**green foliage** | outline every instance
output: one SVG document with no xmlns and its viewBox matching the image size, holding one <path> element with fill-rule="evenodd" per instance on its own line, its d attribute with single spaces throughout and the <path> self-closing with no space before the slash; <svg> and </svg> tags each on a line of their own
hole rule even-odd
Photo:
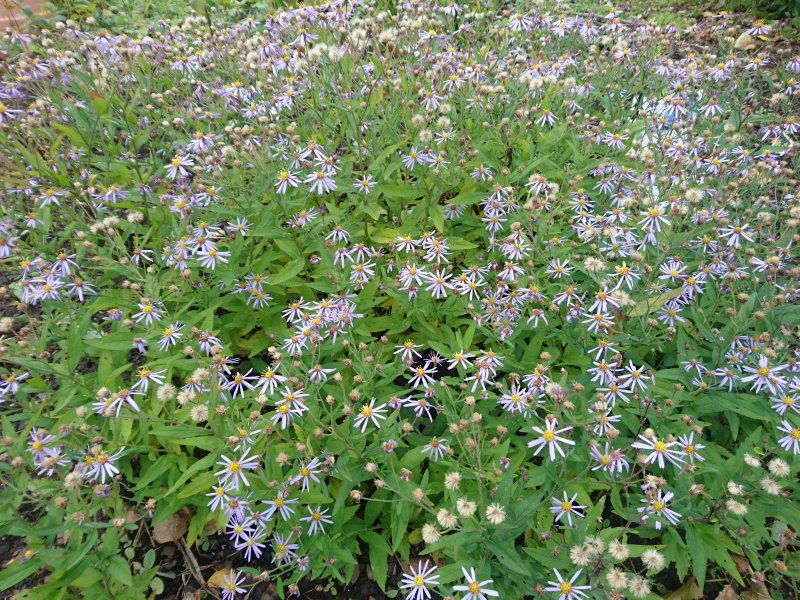
<svg viewBox="0 0 800 600">
<path fill-rule="evenodd" d="M 0 360 L 3 441 L 0 533 L 16 544 L 0 585 L 24 598 L 143 598 L 178 592 L 188 572 L 209 596 L 274 580 L 283 598 L 309 583 L 345 587 L 364 569 L 389 598 L 423 569 L 432 568 L 431 591 L 465 597 L 473 578 L 508 598 L 563 594 L 562 575 L 595 595 L 613 589 L 638 598 L 656 598 L 691 575 L 709 595 L 723 582 L 743 591 L 762 578 L 776 596 L 792 593 L 800 576 L 796 396 L 798 347 L 796 123 L 798 88 L 790 57 L 775 55 L 765 70 L 752 59 L 770 54 L 769 40 L 730 59 L 736 35 L 754 25 L 725 15 L 699 22 L 688 35 L 606 10 L 599 17 L 546 15 L 526 4 L 508 15 L 481 5 L 454 15 L 432 4 L 352 4 L 288 10 L 288 3 L 98 3 L 64 0 L 55 6 L 61 17 L 94 20 L 94 27 L 8 38 L 0 146 L 4 160 L 0 266 L 5 279 Z M 221 549 L 224 560 L 196 567 L 192 557 Z M 186 564 L 167 567 L 167 543 Z M 249 558 L 246 534 L 260 550 Z"/>
</svg>

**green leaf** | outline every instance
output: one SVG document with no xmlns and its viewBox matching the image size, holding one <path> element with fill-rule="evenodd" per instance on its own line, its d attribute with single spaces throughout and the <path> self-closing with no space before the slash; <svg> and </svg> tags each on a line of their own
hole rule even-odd
<svg viewBox="0 0 800 600">
<path fill-rule="evenodd" d="M 369 556 L 370 564 L 375 581 L 383 592 L 386 590 L 386 584 L 388 573 L 388 563 L 389 553 L 379 545 L 375 544 L 369 544 Z"/>
<path fill-rule="evenodd" d="M 276 274 L 270 277 L 269 280 L 270 284 L 275 285 L 283 283 L 287 281 L 301 272 L 305 266 L 305 261 L 302 259 L 296 259 L 292 261 L 284 268 Z"/>
<path fill-rule="evenodd" d="M 155 554 L 155 550 L 151 548 L 151 549 L 146 552 L 143 558 L 142 564 L 145 569 L 149 569 L 154 566 L 155 562 L 156 555 Z"/>
<path fill-rule="evenodd" d="M 647 298 L 646 301 L 640 301 L 629 313 L 629 317 L 641 317 L 652 313 L 663 307 L 665 303 L 678 297 L 682 292 L 682 288 L 678 288 L 661 294 L 653 298 Z"/>
<path fill-rule="evenodd" d="M 444 233 L 445 229 L 443 206 L 436 204 L 431 207 L 430 213 L 431 219 L 433 224 L 439 232 Z"/>
<path fill-rule="evenodd" d="M 128 561 L 122 556 L 119 555 L 111 557 L 109 560 L 108 571 L 112 577 L 125 586 L 129 587 L 133 585 L 133 581 Z"/>
<path fill-rule="evenodd" d="M 99 570 L 90 567 L 86 569 L 75 579 L 69 584 L 72 586 L 80 589 L 90 587 L 103 580 L 103 575 Z"/>
<path fill-rule="evenodd" d="M 141 490 L 146 488 L 150 483 L 154 481 L 169 470 L 175 465 L 175 455 L 165 455 L 160 457 L 145 470 L 142 473 L 139 480 L 133 490 Z"/>
<path fill-rule="evenodd" d="M 7 590 L 30 577 L 34 573 L 41 567 L 41 562 L 34 560 L 30 560 L 23 562 L 18 562 L 10 567 L 4 569 L 0 574 L 0 590 Z"/>
<path fill-rule="evenodd" d="M 395 510 L 391 512 L 392 552 L 396 552 L 404 539 L 413 508 L 410 502 L 402 501 L 395 504 Z"/>
<path fill-rule="evenodd" d="M 205 469 L 209 469 L 214 463 L 216 459 L 216 455 L 209 455 L 194 463 L 169 489 L 165 494 L 165 496 L 169 496 L 172 494 L 194 475 L 199 472 Z"/>
<path fill-rule="evenodd" d="M 527 566 L 515 549 L 513 539 L 505 540 L 493 540 L 488 545 L 488 549 L 505 568 L 514 573 L 526 578 L 530 577 L 531 573 Z"/>
<path fill-rule="evenodd" d="M 695 526 L 687 526 L 686 531 L 686 542 L 688 551 L 692 561 L 692 573 L 697 579 L 699 587 L 702 589 L 705 582 L 708 554 L 702 539 L 697 535 Z"/>
<path fill-rule="evenodd" d="M 119 542 L 120 540 L 119 535 L 115 527 L 109 527 L 103 537 L 103 542 L 100 549 L 101 553 L 106 556 L 111 556 L 117 552 L 119 548 Z"/>
</svg>

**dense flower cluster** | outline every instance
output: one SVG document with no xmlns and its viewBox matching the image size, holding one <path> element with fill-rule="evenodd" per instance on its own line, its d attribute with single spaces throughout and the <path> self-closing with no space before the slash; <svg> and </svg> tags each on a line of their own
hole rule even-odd
<svg viewBox="0 0 800 600">
<path fill-rule="evenodd" d="M 36 565 L 55 569 L 49 544 L 96 543 L 98 526 L 129 532 L 192 509 L 186 543 L 221 543 L 237 553 L 216 582 L 228 600 L 268 577 L 296 595 L 303 579 L 349 580 L 363 550 L 381 588 L 392 578 L 409 600 L 452 594 L 466 600 L 545 594 L 559 599 L 649 597 L 667 567 L 682 580 L 690 569 L 702 586 L 709 568 L 742 587 L 768 580 L 780 587 L 800 575 L 796 549 L 800 397 L 800 320 L 797 255 L 800 185 L 796 179 L 800 58 L 770 48 L 772 27 L 720 14 L 680 29 L 609 11 L 555 14 L 536 4 L 511 12 L 416 0 L 391 8 L 337 0 L 213 28 L 195 15 L 178 25 L 157 24 L 141 37 L 82 30 L 70 22 L 34 35 L 8 35 L 9 70 L 0 87 L 0 146 L 6 156 L 0 241 L 4 301 L 19 310 L 2 321 L 2 380 L 5 492 L 15 496 L 28 485 L 53 503 L 44 530 L 25 533 Z M 84 571 L 111 556 L 85 553 Z M 125 585 L 128 566 L 116 564 L 116 582 Z M 7 498 L 3 506 L 20 511 L 21 498 Z"/>
</svg>

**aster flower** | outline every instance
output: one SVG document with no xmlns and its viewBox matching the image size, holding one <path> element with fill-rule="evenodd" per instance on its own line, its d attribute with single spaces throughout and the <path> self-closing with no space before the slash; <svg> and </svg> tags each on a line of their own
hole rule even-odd
<svg viewBox="0 0 800 600">
<path fill-rule="evenodd" d="M 275 186 L 278 194 L 285 194 L 289 187 L 295 188 L 299 186 L 300 181 L 297 177 L 296 174 L 289 170 L 282 170 L 278 172 L 277 179 Z"/>
<path fill-rule="evenodd" d="M 222 341 L 209 332 L 205 331 L 201 331 L 197 337 L 198 344 L 200 348 L 207 356 L 212 354 L 214 348 L 222 348 Z"/>
<path fill-rule="evenodd" d="M 275 372 L 278 369 L 266 368 L 260 375 L 255 386 L 261 386 L 259 393 L 263 395 L 267 393 L 272 394 L 274 393 L 277 386 L 284 383 L 287 378 Z"/>
<path fill-rule="evenodd" d="M 270 500 L 265 503 L 269 506 L 265 516 L 267 521 L 270 521 L 277 512 L 284 521 L 288 521 L 295 512 L 291 505 L 299 503 L 298 499 L 288 498 L 288 490 L 280 490 L 274 500 Z"/>
<path fill-rule="evenodd" d="M 629 364 L 625 368 L 625 372 L 620 378 L 623 385 L 632 392 L 634 392 L 638 390 L 643 392 L 647 390 L 647 382 L 649 379 L 653 383 L 653 377 L 646 374 L 643 367 L 636 367 L 633 362 L 629 360 Z"/>
<path fill-rule="evenodd" d="M 304 180 L 304 183 L 311 183 L 310 192 L 320 195 L 334 191 L 337 187 L 333 178 L 335 172 L 325 169 L 320 169 L 308 175 Z"/>
<path fill-rule="evenodd" d="M 416 248 L 419 242 L 410 236 L 406 235 L 404 236 L 398 236 L 395 240 L 395 247 L 398 252 L 413 252 Z"/>
<path fill-rule="evenodd" d="M 0 124 L 6 123 L 8 121 L 16 119 L 18 114 L 22 112 L 21 110 L 16 110 L 11 108 L 4 103 L 0 102 Z"/>
<path fill-rule="evenodd" d="M 325 533 L 324 524 L 332 524 L 333 521 L 327 514 L 328 509 L 322 510 L 319 505 L 315 510 L 310 507 L 306 507 L 310 515 L 298 519 L 302 522 L 308 523 L 308 527 L 307 534 L 311 536 L 317 533 Z"/>
<path fill-rule="evenodd" d="M 183 155 L 185 156 L 176 156 L 171 160 L 169 164 L 164 167 L 167 171 L 167 179 L 174 180 L 179 177 L 187 177 L 192 167 L 194 167 L 194 162 L 190 157 Z"/>
<path fill-rule="evenodd" d="M 624 262 L 620 265 L 615 265 L 615 272 L 609 275 L 611 278 L 617 278 L 617 283 L 614 289 L 619 289 L 624 283 L 629 290 L 633 289 L 636 282 L 640 279 L 640 275 L 636 272 Z"/>
<path fill-rule="evenodd" d="M 628 470 L 630 466 L 626 457 L 618 450 L 611 450 L 609 442 L 605 442 L 605 450 L 601 452 L 598 445 L 592 445 L 590 453 L 592 458 L 597 464 L 591 469 L 594 471 L 602 469 L 607 471 L 612 474 L 615 472 L 621 473 Z"/>
<path fill-rule="evenodd" d="M 563 491 L 563 500 L 556 497 L 550 499 L 553 505 L 550 509 L 551 513 L 555 515 L 555 521 L 559 522 L 565 515 L 570 526 L 573 526 L 572 519 L 573 515 L 578 518 L 583 518 L 586 516 L 581 511 L 587 507 L 574 503 L 579 493 L 575 493 L 571 498 L 568 498 L 566 491 Z"/>
<path fill-rule="evenodd" d="M 271 418 L 272 425 L 277 425 L 279 422 L 281 430 L 286 429 L 296 417 L 301 417 L 307 408 L 302 401 L 294 401 L 284 398 L 277 401 L 276 406 L 276 411 Z"/>
<path fill-rule="evenodd" d="M 53 448 L 47 446 L 57 439 L 54 435 L 50 435 L 47 431 L 41 428 L 33 428 L 30 432 L 30 439 L 28 447 L 29 452 L 32 454 L 34 461 L 40 461 L 49 456 L 54 455 L 57 451 Z"/>
<path fill-rule="evenodd" d="M 694 465 L 696 461 L 704 462 L 706 460 L 698 453 L 705 448 L 705 446 L 694 440 L 695 432 L 692 432 L 688 435 L 683 435 L 678 438 L 679 444 L 691 464 Z"/>
<path fill-rule="evenodd" d="M 680 444 L 677 440 L 669 442 L 664 442 L 659 440 L 655 437 L 649 438 L 639 434 L 640 441 L 632 444 L 633 448 L 647 452 L 651 452 L 645 457 L 645 464 L 650 464 L 657 463 L 662 470 L 665 466 L 665 458 L 674 465 L 679 468 L 682 466 L 684 453 L 682 450 L 672 449 L 671 448 Z"/>
<path fill-rule="evenodd" d="M 324 368 L 318 364 L 308 370 L 308 376 L 309 380 L 315 383 L 320 384 L 325 383 L 328 379 L 328 375 L 336 371 L 336 369 L 330 368 Z"/>
<path fill-rule="evenodd" d="M 225 383 L 224 389 L 232 392 L 232 398 L 234 399 L 238 396 L 244 396 L 245 390 L 253 390 L 255 386 L 251 382 L 259 378 L 255 375 L 251 375 L 253 369 L 250 369 L 244 374 L 237 372 L 232 376 L 230 380 Z"/>
<path fill-rule="evenodd" d="M 309 491 L 310 481 L 317 483 L 321 480 L 316 476 L 322 471 L 319 468 L 321 464 L 320 459 L 316 457 L 306 464 L 304 461 L 301 461 L 297 474 L 290 479 L 290 483 L 295 485 L 300 482 L 302 491 Z"/>
<path fill-rule="evenodd" d="M 430 284 L 424 289 L 429 292 L 430 292 L 433 298 L 439 299 L 447 297 L 447 291 L 453 289 L 451 284 L 447 281 L 452 276 L 448 275 L 443 275 L 439 272 L 434 273 L 429 273 L 427 276 L 427 282 Z"/>
<path fill-rule="evenodd" d="M 447 440 L 433 437 L 428 444 L 423 447 L 422 452 L 429 454 L 431 459 L 435 462 L 442 459 L 444 455 L 449 449 Z"/>
<path fill-rule="evenodd" d="M 408 363 L 414 361 L 414 356 L 421 357 L 421 354 L 415 349 L 423 347 L 421 344 L 415 344 L 410 340 L 408 340 L 401 345 L 395 347 L 394 355 L 400 354 L 401 361 Z"/>
<path fill-rule="evenodd" d="M 222 590 L 221 595 L 223 600 L 233 600 L 237 594 L 246 594 L 246 588 L 240 587 L 245 582 L 245 576 L 241 573 L 232 569 L 228 573 L 223 575 L 223 584 L 219 586 Z"/>
<path fill-rule="evenodd" d="M 113 464 L 124 454 L 124 448 L 121 448 L 109 456 L 105 451 L 101 450 L 95 453 L 90 452 L 84 460 L 84 465 L 86 469 L 85 474 L 88 478 L 105 483 L 106 479 L 111 479 L 119 473 L 119 469 Z"/>
<path fill-rule="evenodd" d="M 260 558 L 262 554 L 265 544 L 259 541 L 254 532 L 247 532 L 240 540 L 236 542 L 234 546 L 236 550 L 243 553 L 246 561 L 251 562 Z"/>
<path fill-rule="evenodd" d="M 160 350 L 164 351 L 173 346 L 181 339 L 183 334 L 180 332 L 183 326 L 183 324 L 179 322 L 175 322 L 164 329 L 158 344 Z"/>
<path fill-rule="evenodd" d="M 356 416 L 354 422 L 354 428 L 360 428 L 362 433 L 366 432 L 366 428 L 371 421 L 376 428 L 380 429 L 380 425 L 379 420 L 385 420 L 387 415 L 384 415 L 386 405 L 385 403 L 375 407 L 376 398 L 372 398 L 368 404 L 363 404 Z"/>
<path fill-rule="evenodd" d="M 154 371 L 146 367 L 142 367 L 137 371 L 136 375 L 139 379 L 132 385 L 132 390 L 146 392 L 149 384 L 151 381 L 157 385 L 162 385 L 164 382 L 163 374 L 167 371 L 165 369 Z"/>
<path fill-rule="evenodd" d="M 207 250 L 201 250 L 197 252 L 196 256 L 200 263 L 200 266 L 214 270 L 218 263 L 227 264 L 231 254 L 230 252 L 220 251 L 214 248 L 210 248 Z"/>
<path fill-rule="evenodd" d="M 250 457 L 250 450 L 246 450 L 240 458 L 235 460 L 223 455 L 220 461 L 215 464 L 224 467 L 219 471 L 214 474 L 220 478 L 220 485 L 224 484 L 230 481 L 234 490 L 238 490 L 240 481 L 248 488 L 250 484 L 244 473 L 245 470 L 255 470 L 259 464 L 257 455 Z"/>
<path fill-rule="evenodd" d="M 272 564 L 279 563 L 287 564 L 297 557 L 296 551 L 299 547 L 298 544 L 291 542 L 292 534 L 290 533 L 286 535 L 275 534 L 273 537 L 273 553 Z"/>
<path fill-rule="evenodd" d="M 408 383 L 414 387 L 429 387 L 434 385 L 434 381 L 430 374 L 436 373 L 436 368 L 427 363 L 425 365 L 414 367 L 408 364 L 408 368 L 415 374 Z"/>
<path fill-rule="evenodd" d="M 744 240 L 752 243 L 754 240 L 746 230 L 748 224 L 741 225 L 737 223 L 729 227 L 720 228 L 719 236 L 726 239 L 726 244 L 735 248 L 740 248 L 742 240 Z"/>
<path fill-rule="evenodd" d="M 787 434 L 778 439 L 779 446 L 788 452 L 789 451 L 796 455 L 800 453 L 800 428 L 795 428 L 786 420 L 782 420 L 780 426 L 777 427 L 778 431 Z"/>
<path fill-rule="evenodd" d="M 559 594 L 559 600 L 569 600 L 587 598 L 589 597 L 584 590 L 589 590 L 592 586 L 580 586 L 574 584 L 582 572 L 581 568 L 574 574 L 568 580 L 562 577 L 558 570 L 554 569 L 556 581 L 547 581 L 548 587 L 543 588 L 545 592 L 554 592 Z"/>
<path fill-rule="evenodd" d="M 575 445 L 573 440 L 559 436 L 560 433 L 572 430 L 572 425 L 561 429 L 556 429 L 558 422 L 555 418 L 545 418 L 545 428 L 533 427 L 533 431 L 541 436 L 527 443 L 529 448 L 536 448 L 533 456 L 537 456 L 543 448 L 547 447 L 551 461 L 555 460 L 556 452 L 562 457 L 567 457 L 560 444 Z"/>
<path fill-rule="evenodd" d="M 413 409 L 416 416 L 420 418 L 423 414 L 431 421 L 433 420 L 433 416 L 431 413 L 433 407 L 426 395 L 418 398 L 407 398 L 402 401 L 402 406 L 404 407 Z"/>
<path fill-rule="evenodd" d="M 465 368 L 469 367 L 469 359 L 473 358 L 473 355 L 462 349 L 455 353 L 454 353 L 448 365 L 448 369 L 452 370 L 458 366 Z"/>
<path fill-rule="evenodd" d="M 364 195 L 368 195 L 373 187 L 378 184 L 373 179 L 371 175 L 363 175 L 356 179 L 353 185 L 356 190 Z"/>
<path fill-rule="evenodd" d="M 399 587 L 402 590 L 409 590 L 406 596 L 406 600 L 430 600 L 431 597 L 430 586 L 438 585 L 439 581 L 439 575 L 434 574 L 438 568 L 427 559 L 423 562 L 419 561 L 416 566 L 409 564 L 408 569 L 411 573 L 403 573 Z"/>
<path fill-rule="evenodd" d="M 499 596 L 499 592 L 492 590 L 487 587 L 494 581 L 490 579 L 488 580 L 478 581 L 474 568 L 470 568 L 469 572 L 462 566 L 462 572 L 466 581 L 466 585 L 457 585 L 453 587 L 454 591 L 466 592 L 462 597 L 462 600 L 487 600 L 488 597 L 495 597 Z"/>
<path fill-rule="evenodd" d="M 402 160 L 404 167 L 410 170 L 413 170 L 415 165 L 423 165 L 426 161 L 424 152 L 420 152 L 416 147 L 412 147 L 408 154 L 402 156 Z"/>
<path fill-rule="evenodd" d="M 771 398 L 770 400 L 772 408 L 781 415 L 785 415 L 787 411 L 791 410 L 800 415 L 800 400 L 795 393 L 785 393 L 785 394 Z"/>
<path fill-rule="evenodd" d="M 786 365 L 779 365 L 770 367 L 768 359 L 766 355 L 760 355 L 757 367 L 744 366 L 742 370 L 749 374 L 741 378 L 741 382 L 752 382 L 752 388 L 755 393 L 760 393 L 762 389 L 766 388 L 774 395 L 781 394 L 787 382 L 785 378 L 777 373 L 786 369 Z"/>
<path fill-rule="evenodd" d="M 674 496 L 673 491 L 663 494 L 662 490 L 658 490 L 652 497 L 641 499 L 645 505 L 636 509 L 642 516 L 643 521 L 649 520 L 650 516 L 656 517 L 655 522 L 655 529 L 660 530 L 663 526 L 662 520 L 673 525 L 677 524 L 681 515 L 669 508 L 669 504 L 672 500 Z"/>
<path fill-rule="evenodd" d="M 639 224 L 650 230 L 657 232 L 661 232 L 661 225 L 669 225 L 670 223 L 664 216 L 666 208 L 666 204 L 662 203 L 651 208 L 642 214 L 642 219 Z"/>
<path fill-rule="evenodd" d="M 212 512 L 224 507 L 230 500 L 229 492 L 234 491 L 234 487 L 232 482 L 225 483 L 221 483 L 213 487 L 212 488 L 211 492 L 206 494 L 207 497 L 211 498 L 207 504 Z"/>
</svg>

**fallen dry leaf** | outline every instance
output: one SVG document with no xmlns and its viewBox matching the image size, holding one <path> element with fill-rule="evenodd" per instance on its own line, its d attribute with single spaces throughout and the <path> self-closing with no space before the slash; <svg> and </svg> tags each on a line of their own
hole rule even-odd
<svg viewBox="0 0 800 600">
<path fill-rule="evenodd" d="M 755 44 L 752 37 L 746 33 L 742 33 L 736 40 L 734 44 L 735 49 L 740 50 L 748 50 L 754 48 Z"/>
<path fill-rule="evenodd" d="M 770 600 L 771 597 L 764 583 L 759 582 L 751 585 L 750 589 L 744 592 L 740 596 L 740 600 Z"/>
<path fill-rule="evenodd" d="M 224 577 L 230 574 L 230 569 L 219 569 L 214 572 L 207 580 L 207 585 L 211 587 L 221 587 L 225 586 L 225 581 Z"/>
<path fill-rule="evenodd" d="M 734 591 L 733 586 L 729 584 L 724 588 L 716 598 L 716 600 L 737 600 L 738 594 Z"/>
<path fill-rule="evenodd" d="M 731 554 L 732 558 L 740 574 L 744 575 L 750 571 L 750 567 L 749 562 L 746 557 L 736 554 Z"/>
<path fill-rule="evenodd" d="M 154 527 L 152 532 L 153 538 L 157 543 L 162 544 L 176 542 L 181 539 L 188 529 L 188 521 L 187 516 L 183 513 L 177 513 L 160 522 Z"/>
<path fill-rule="evenodd" d="M 211 518 L 204 526 L 203 530 L 206 535 L 213 535 L 215 534 L 220 530 L 215 519 Z"/>
<path fill-rule="evenodd" d="M 135 507 L 129 506 L 126 512 L 126 522 L 128 524 L 137 522 L 141 518 L 137 511 Z"/>
<path fill-rule="evenodd" d="M 664 600 L 699 600 L 703 595 L 702 590 L 697 586 L 695 577 L 691 577 L 683 583 L 678 589 L 664 596 Z"/>
</svg>

